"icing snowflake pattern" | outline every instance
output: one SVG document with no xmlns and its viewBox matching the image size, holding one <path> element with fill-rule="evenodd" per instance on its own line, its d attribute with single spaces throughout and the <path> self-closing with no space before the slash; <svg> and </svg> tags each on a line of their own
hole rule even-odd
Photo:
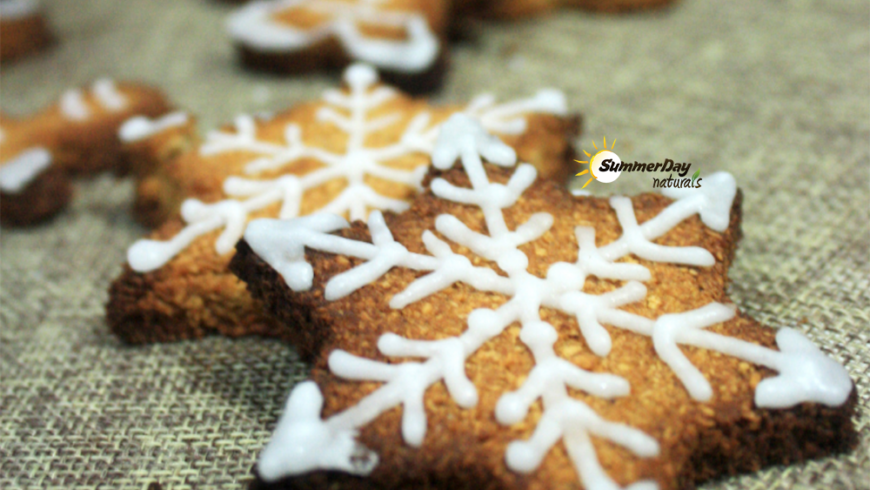
<svg viewBox="0 0 870 490">
<path fill-rule="evenodd" d="M 311 288 L 312 268 L 305 260 L 304 247 L 364 259 L 365 263 L 329 279 L 324 297 L 332 301 L 373 282 L 394 266 L 427 272 L 390 299 L 391 308 L 401 308 L 458 282 L 511 298 L 498 309 L 476 309 L 467 317 L 467 331 L 456 337 L 431 341 L 407 339 L 389 332 L 381 336 L 376 347 L 386 356 L 421 358 L 421 362 L 383 363 L 336 350 L 327 358 L 330 371 L 343 379 L 377 381 L 384 384 L 356 404 L 324 420 L 319 416 L 323 400 L 317 385 L 309 381 L 295 387 L 273 437 L 261 454 L 258 469 L 266 481 L 319 469 L 337 469 L 365 476 L 377 465 L 377 455 L 353 440 L 357 430 L 393 407 L 403 407 L 401 430 L 405 442 L 416 447 L 423 443 L 426 430 L 425 391 L 440 380 L 459 407 L 474 407 L 479 399 L 476 388 L 465 374 L 465 360 L 515 321 L 521 323 L 520 337 L 536 363 L 519 389 L 502 395 L 495 408 L 496 421 L 507 426 L 522 421 L 539 398 L 544 410 L 530 439 L 511 442 L 505 456 L 507 467 L 522 474 L 534 471 L 554 445 L 562 441 L 585 489 L 610 490 L 619 488 L 599 464 L 590 436 L 604 438 L 643 458 L 659 454 L 658 442 L 638 429 L 600 418 L 587 404 L 569 396 L 568 387 L 607 399 L 629 395 L 628 381 L 613 374 L 588 372 L 558 356 L 553 347 L 558 338 L 556 329 L 539 317 L 544 306 L 576 317 L 582 334 L 596 354 L 606 356 L 612 343 L 602 323 L 652 337 L 656 353 L 670 366 L 696 400 L 710 399 L 709 384 L 679 350 L 678 345 L 694 345 L 776 369 L 780 374 L 759 383 L 755 402 L 762 407 L 782 407 L 809 400 L 834 405 L 844 402 L 852 386 L 846 371 L 795 330 L 784 328 L 777 334 L 778 351 L 703 330 L 735 316 L 734 306 L 713 303 L 693 311 L 665 315 L 653 320 L 621 310 L 620 306 L 642 300 L 647 290 L 640 281 L 650 279 L 650 271 L 641 265 L 614 262 L 632 253 L 650 260 L 700 266 L 712 266 L 713 256 L 699 247 L 666 247 L 651 242 L 693 214 L 717 231 L 726 229 L 736 185 L 729 173 L 716 173 L 704 179 L 707 185 L 690 193 L 683 193 L 657 216 L 638 226 L 631 201 L 621 196 L 610 199 L 624 232 L 618 240 L 596 249 L 593 228 L 576 227 L 579 249 L 577 263 L 552 263 L 544 279 L 528 273 L 528 257 L 516 247 L 540 238 L 554 224 L 552 214 L 538 213 L 512 231 L 507 227 L 502 210 L 511 207 L 536 178 L 536 170 L 528 164 L 519 165 L 506 185 L 489 182 L 481 157 L 496 165 L 511 166 L 517 161 L 514 152 L 465 115 L 454 115 L 443 127 L 432 163 L 444 170 L 459 158 L 471 182 L 471 188 L 459 188 L 440 178 L 432 181 L 432 193 L 441 198 L 482 208 L 488 235 L 474 231 L 448 213 L 437 217 L 434 226 L 442 236 L 497 264 L 506 275 L 473 264 L 428 230 L 421 236 L 429 255 L 412 253 L 394 240 L 380 213 L 374 210 L 368 221 L 372 244 L 328 234 L 349 225 L 342 217 L 319 214 L 288 221 L 264 219 L 252 221 L 244 236 L 254 251 L 281 274 L 294 291 Z M 619 289 L 599 296 L 582 293 L 587 275 L 628 281 Z M 639 481 L 627 487 L 635 490 L 658 488 L 654 481 Z"/>
<path fill-rule="evenodd" d="M 433 65 L 438 55 L 440 42 L 429 26 L 427 19 L 419 13 L 387 10 L 383 9 L 384 0 L 361 0 L 354 2 L 322 0 L 280 0 L 268 2 L 260 1 L 244 7 L 230 17 L 227 27 L 231 36 L 239 41 L 265 51 L 299 50 L 307 48 L 330 37 L 338 39 L 346 53 L 353 59 L 387 69 L 408 73 L 421 72 Z M 272 16 L 278 13 L 297 9 L 301 9 L 327 16 L 328 20 L 310 29 L 303 29 L 275 21 Z M 369 38 L 360 29 L 361 24 L 402 30 L 406 34 L 404 39 Z"/>
<path fill-rule="evenodd" d="M 218 254 L 227 254 L 241 237 L 251 213 L 276 203 L 281 203 L 279 218 L 298 217 L 304 192 L 336 179 L 345 179 L 347 187 L 320 211 L 337 214 L 347 213 L 352 220 L 365 219 L 368 208 L 400 212 L 408 207 L 408 202 L 379 194 L 363 180 L 368 176 L 419 188 L 428 166 L 423 164 L 410 172 L 389 167 L 381 163 L 414 153 L 430 154 L 434 148 L 440 126 L 431 123 L 431 114 L 424 110 L 412 118 L 399 139 L 382 147 L 367 147 L 363 144 L 367 136 L 397 122 L 401 115 L 397 113 L 371 118 L 368 114 L 398 95 L 395 90 L 385 86 L 377 86 L 377 72 L 369 66 L 358 64 L 347 69 L 344 76 L 349 92 L 328 89 L 323 96 L 326 104 L 317 114 L 318 120 L 330 122 L 349 136 L 345 151 L 337 153 L 306 145 L 302 138 L 302 128 L 296 124 L 288 124 L 285 129 L 285 144 L 258 140 L 256 122 L 252 116 L 240 116 L 235 122 L 235 132 L 215 131 L 208 135 L 199 152 L 204 156 L 234 151 L 252 152 L 261 155 L 246 165 L 245 172 L 250 175 L 269 170 L 279 170 L 303 158 L 313 158 L 325 165 L 301 176 L 286 174 L 270 180 L 259 180 L 238 176 L 227 178 L 223 189 L 228 199 L 209 204 L 190 198 L 182 204 L 181 215 L 188 225 L 169 241 L 139 240 L 128 251 L 128 262 L 135 272 L 147 272 L 159 268 L 201 236 L 215 230 L 224 229 L 214 244 Z M 567 112 L 564 96 L 556 90 L 541 90 L 535 96 L 498 105 L 491 95 L 482 95 L 472 100 L 463 112 L 480 121 L 488 130 L 504 134 L 522 134 L 527 124 L 523 114 L 533 111 L 560 114 Z"/>
</svg>

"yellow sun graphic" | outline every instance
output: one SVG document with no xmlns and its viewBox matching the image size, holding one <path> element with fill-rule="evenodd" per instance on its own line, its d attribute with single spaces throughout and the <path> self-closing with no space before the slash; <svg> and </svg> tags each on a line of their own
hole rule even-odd
<svg viewBox="0 0 870 490">
<path fill-rule="evenodd" d="M 618 170 L 608 174 L 601 172 L 597 172 L 606 160 L 609 164 L 614 162 L 618 165 L 621 162 L 618 156 L 612 150 L 615 145 L 615 138 L 612 142 L 610 149 L 607 148 L 606 135 L 603 139 L 603 145 L 600 150 L 593 139 L 592 144 L 598 152 L 593 155 L 584 150 L 585 155 L 590 159 L 586 161 L 574 160 L 582 164 L 588 164 L 589 168 L 575 175 L 580 176 L 589 173 L 591 176 L 585 183 L 581 189 L 585 188 L 591 181 L 596 180 L 607 183 L 615 181 L 619 174 Z"/>
</svg>

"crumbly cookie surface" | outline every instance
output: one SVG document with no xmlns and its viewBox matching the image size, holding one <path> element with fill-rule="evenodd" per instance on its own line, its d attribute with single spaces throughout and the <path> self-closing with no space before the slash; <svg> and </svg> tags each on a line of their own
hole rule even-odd
<svg viewBox="0 0 870 490">
<path fill-rule="evenodd" d="M 499 204 L 502 223 L 485 197 L 523 180 L 510 170 L 487 165 L 483 181 L 456 168 L 435 176 L 430 190 L 406 212 L 351 225 L 325 218 L 280 222 L 268 219 L 251 225 L 230 266 L 288 330 L 288 338 L 313 365 L 312 380 L 295 388 L 274 436 L 260 459 L 258 488 L 580 488 L 596 489 L 638 484 L 637 488 L 689 488 L 707 479 L 828 454 L 850 447 L 856 439 L 851 417 L 856 401 L 854 386 L 845 371 L 794 330 L 773 331 L 727 306 L 727 273 L 740 233 L 740 197 L 726 176 L 709 176 L 710 191 L 624 198 L 576 198 L 547 180 L 529 184 L 514 202 Z M 524 266 L 505 243 L 513 241 L 528 263 Z M 708 201 L 721 193 L 725 203 Z"/>
</svg>

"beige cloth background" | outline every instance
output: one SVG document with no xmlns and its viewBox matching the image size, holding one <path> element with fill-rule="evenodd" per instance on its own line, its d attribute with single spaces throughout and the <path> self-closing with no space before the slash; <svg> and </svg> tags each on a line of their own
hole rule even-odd
<svg viewBox="0 0 870 490">
<path fill-rule="evenodd" d="M 732 272 L 732 296 L 740 307 L 771 326 L 797 326 L 847 367 L 858 384 L 860 447 L 850 454 L 707 484 L 706 489 L 827 488 L 870 488 L 870 381 L 870 251 L 870 3 L 863 1 L 686 0 L 672 10 L 655 14 L 614 17 L 568 11 L 515 24 L 486 23 L 475 27 L 476 39 L 454 47 L 452 72 L 437 101 L 462 101 L 483 90 L 505 97 L 526 94 L 545 84 L 565 90 L 571 107 L 585 114 L 587 131 L 577 145 L 586 149 L 606 135 L 623 159 L 689 161 L 706 172 L 724 168 L 734 173 L 745 193 L 745 237 Z M 170 488 L 242 488 L 293 383 L 306 375 L 292 349 L 278 342 L 254 338 L 231 341 L 224 338 L 129 348 L 109 334 L 102 314 L 108 284 L 119 272 L 126 248 L 143 232 L 127 215 L 132 186 L 106 177 L 80 184 L 74 205 L 50 224 L 27 230 L 1 230 L 0 247 L 0 488 L 95 488 L 105 482 L 117 488 L 144 488 L 155 480 Z M 62 89 L 105 75 L 156 83 L 210 128 L 238 113 L 279 108 L 314 97 L 336 81 L 326 74 L 288 80 L 243 72 L 236 66 L 221 24 L 230 7 L 205 0 L 57 0 L 44 2 L 61 41 L 50 53 L 1 69 L 0 95 L 4 112 L 25 113 L 52 101 Z M 649 190 L 651 177 L 628 173 L 614 185 L 591 185 L 597 192 Z"/>
</svg>

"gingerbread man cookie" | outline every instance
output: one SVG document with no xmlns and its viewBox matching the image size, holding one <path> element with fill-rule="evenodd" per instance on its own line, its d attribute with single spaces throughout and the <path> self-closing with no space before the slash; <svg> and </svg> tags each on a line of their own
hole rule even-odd
<svg viewBox="0 0 870 490">
<path fill-rule="evenodd" d="M 733 176 L 722 172 L 704 176 L 701 187 L 631 197 L 575 197 L 525 164 L 514 167 L 518 155 L 474 121 L 457 114 L 442 129 L 427 190 L 403 214 L 372 212 L 367 224 L 324 213 L 288 220 L 262 219 L 251 222 L 230 266 L 280 322 L 303 357 L 313 362 L 312 380 L 297 385 L 258 464 L 255 488 L 612 489 L 684 489 L 711 478 L 824 455 L 847 448 L 857 440 L 852 421 L 857 395 L 848 373 L 796 329 L 768 329 L 738 310 L 726 297 L 727 273 L 740 233 L 740 196 Z"/>
<path fill-rule="evenodd" d="M 466 112 L 503 137 L 517 152 L 539 167 L 541 174 L 564 181 L 573 172 L 571 141 L 579 131 L 579 118 L 568 116 L 563 94 L 553 90 L 543 90 L 531 97 L 499 104 L 490 95 L 479 96 L 466 106 L 436 108 L 379 83 L 376 71 L 367 65 L 354 65 L 345 72 L 345 88 L 326 91 L 321 100 L 300 105 L 266 119 L 240 115 L 232 125 L 211 133 L 193 149 L 160 166 L 163 170 L 155 173 L 147 196 L 157 196 L 151 204 L 140 200 L 141 208 L 153 211 L 148 218 L 152 223 L 171 217 L 148 238 L 135 243 L 128 251 L 128 266 L 111 287 L 107 315 L 110 328 L 129 342 L 163 341 L 202 336 L 214 331 L 233 336 L 254 333 L 274 335 L 280 331 L 227 268 L 234 247 L 250 219 L 260 217 L 293 217 L 319 211 L 332 212 L 353 219 L 364 219 L 372 209 L 402 211 L 419 190 L 440 125 L 451 113 Z"/>
<path fill-rule="evenodd" d="M 21 58 L 39 51 L 51 44 L 52 36 L 37 0 L 0 0 L 0 62 L 6 62 Z"/>
<path fill-rule="evenodd" d="M 41 221 L 57 213 L 69 200 L 71 193 L 69 178 L 78 175 L 88 175 L 111 169 L 123 172 L 123 160 L 120 153 L 121 144 L 116 134 L 121 123 L 135 114 L 158 115 L 168 111 L 168 105 L 162 94 L 152 88 L 132 83 L 117 84 L 110 79 L 100 79 L 85 88 L 67 90 L 57 103 L 30 117 L 16 119 L 0 114 L 0 220 L 7 225 L 26 225 Z"/>
</svg>

